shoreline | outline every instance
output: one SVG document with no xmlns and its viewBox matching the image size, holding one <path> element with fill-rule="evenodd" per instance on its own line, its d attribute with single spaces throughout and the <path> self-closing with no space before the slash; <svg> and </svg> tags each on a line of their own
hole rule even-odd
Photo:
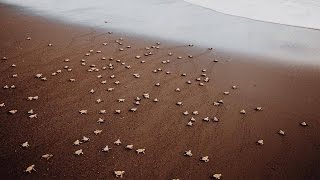
<svg viewBox="0 0 320 180">
<path fill-rule="evenodd" d="M 145 47 L 158 46 L 155 40 L 116 32 L 112 34 L 97 29 L 56 22 L 32 15 L 21 14 L 14 9 L 0 6 L 1 13 L 0 22 L 3 28 L 0 32 L 1 48 L 0 57 L 6 56 L 8 60 L 0 60 L 1 87 L 15 85 L 16 89 L 0 89 L 0 103 L 5 103 L 5 107 L 0 107 L 0 118 L 2 122 L 0 129 L 1 154 L 0 159 L 0 177 L 12 179 L 24 178 L 46 179 L 76 178 L 115 179 L 114 170 L 125 170 L 124 179 L 208 179 L 215 173 L 222 173 L 224 179 L 250 179 L 273 178 L 288 179 L 319 178 L 320 116 L 317 109 L 320 105 L 319 67 L 308 67 L 289 64 L 273 63 L 257 57 L 250 59 L 244 56 L 233 55 L 217 50 L 213 52 L 201 47 L 190 47 L 186 44 L 161 41 L 158 49 Z M 203 68 L 210 81 L 199 87 L 197 78 L 205 79 L 201 76 Z M 89 137 L 90 141 L 74 147 L 73 142 L 83 136 Z M 215 116 L 219 118 L 219 122 L 206 122 L 201 120 L 207 116 L 211 118 Z M 31 174 L 23 172 L 32 163 L 37 171 Z M 31 120 L 27 113 L 32 108 L 39 117 Z M 53 157 L 49 161 L 40 158 L 45 153 L 52 153 Z M 43 74 L 49 80 L 43 81 L 34 77 L 38 73 Z M 95 65 L 101 71 L 97 72 L 87 72 L 91 65 Z M 186 111 L 199 111 L 199 115 L 182 115 Z M 135 154 L 137 148 L 146 148 L 146 154 Z M 84 154 L 78 157 L 73 154 L 77 149 L 83 149 Z M 225 102 L 222 106 L 214 106 L 213 102 L 221 99 Z M 210 161 L 206 164 L 198 159 L 209 155 Z M 142 97 L 141 105 L 134 105 L 136 96 Z M 194 157 L 186 157 L 182 154 L 191 149 Z M 27 101 L 28 96 L 40 96 L 37 101 Z M 188 127 L 191 116 L 195 116 L 194 126 Z M 134 151 L 125 149 L 126 144 L 134 144 Z M 30 147 L 24 149 L 19 145 L 29 141 Z M 10 109 L 17 109 L 18 113 L 13 115 L 7 114 Z M 101 149 L 107 145 L 113 149 L 102 153 Z M 284 137 L 277 134 L 281 128 L 287 133 Z M 78 111 L 87 108 L 88 114 L 80 115 Z M 119 137 L 123 144 L 119 146 L 113 144 Z M 255 143 L 262 138 L 265 143 L 262 147 Z M 111 63 L 115 69 L 101 70 Z M 98 118 L 103 118 L 107 122 L 100 124 L 96 123 Z M 104 130 L 98 136 L 92 132 L 97 129 Z M 143 99 L 143 93 L 150 93 L 150 99 Z M 303 127 L 298 124 L 305 120 L 309 127 Z M 260 105 L 264 110 L 260 112 L 253 110 Z M 98 114 L 100 109 L 105 109 L 108 114 Z M 51 76 L 59 69 L 63 70 L 61 74 Z M 243 108 L 247 112 L 244 116 L 238 112 Z M 84 56 L 91 49 L 95 51 L 89 56 Z M 177 101 L 183 101 L 183 106 L 176 106 Z M 118 103 L 118 98 L 124 98 L 126 102 Z M 81 66 L 81 59 L 85 59 L 86 66 Z M 121 114 L 114 114 L 116 109 L 121 109 Z M 140 78 L 133 78 L 134 73 L 140 74 Z M 113 84 L 118 79 L 122 83 L 118 85 Z M 128 111 L 137 106 L 137 112 Z M 181 92 L 174 92 L 177 87 L 181 88 Z M 96 89 L 94 94 L 89 93 L 90 89 Z M 152 73 L 160 67 L 163 71 Z M 111 92 L 106 90 L 111 87 L 116 88 Z M 144 56 L 146 52 L 152 52 L 152 55 Z M 229 91 L 230 95 L 223 95 L 224 91 Z M 67 71 L 64 66 L 70 67 L 72 71 Z M 12 78 L 12 74 L 17 74 L 18 78 Z M 170 63 L 162 64 L 168 58 Z M 152 102 L 155 97 L 160 102 Z M 76 82 L 69 82 L 73 77 Z M 100 84 L 105 79 L 107 84 Z M 233 84 L 239 88 L 232 89 Z M 103 100 L 99 105 L 97 99 Z M 212 62 L 216 58 L 220 62 Z M 169 51 L 174 56 L 168 56 Z M 193 83 L 187 84 L 187 79 Z M 48 47 L 49 42 L 54 46 Z M 114 80 L 109 77 L 115 75 Z M 141 58 L 135 59 L 138 54 Z M 12 64 L 17 64 L 13 69 Z M 31 40 L 25 40 L 30 36 Z M 128 64 L 131 68 L 125 68 Z M 154 86 L 159 82 L 160 86 Z"/>
<path fill-rule="evenodd" d="M 93 1 L 89 7 L 85 9 L 85 2 L 79 1 L 76 6 L 64 6 L 47 1 L 48 7 L 54 7 L 55 11 L 43 5 L 35 5 L 36 0 L 27 5 L 29 12 L 48 17 L 54 21 L 62 21 L 67 24 L 70 23 L 104 29 L 111 29 L 132 36 L 138 36 L 161 39 L 163 41 L 169 41 L 175 43 L 190 43 L 204 47 L 211 47 L 229 52 L 235 52 L 249 56 L 261 56 L 267 59 L 276 59 L 285 63 L 309 64 L 319 66 L 320 46 L 319 31 L 304 28 L 290 27 L 285 25 L 268 23 L 227 15 L 207 9 L 178 0 L 162 3 L 161 0 L 141 1 L 132 8 L 132 2 L 128 0 L 123 0 L 120 2 L 106 2 L 108 6 L 100 1 Z M 121 11 L 115 11 L 111 8 L 121 7 Z M 20 12 L 27 8 L 20 6 Z M 156 19 L 150 17 L 153 12 Z M 80 14 L 77 9 L 82 9 Z M 180 17 L 187 19 L 182 21 Z M 74 2 L 70 1 L 69 5 Z M 186 33 L 179 33 L 182 31 Z"/>
</svg>

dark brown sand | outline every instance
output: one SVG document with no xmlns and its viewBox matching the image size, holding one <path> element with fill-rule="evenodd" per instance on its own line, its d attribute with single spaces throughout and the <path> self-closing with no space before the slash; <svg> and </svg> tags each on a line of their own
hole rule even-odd
<svg viewBox="0 0 320 180">
<path fill-rule="evenodd" d="M 144 50 L 146 46 L 150 47 L 156 44 L 157 40 L 129 37 L 116 33 L 111 34 L 96 29 L 63 24 L 18 12 L 1 4 L 0 13 L 0 57 L 6 56 L 8 60 L 0 60 L 0 103 L 5 103 L 5 107 L 0 108 L 0 179 L 114 179 L 114 170 L 124 170 L 124 179 L 208 179 L 215 173 L 222 173 L 222 179 L 320 179 L 320 113 L 320 71 L 319 67 L 310 67 L 276 63 L 259 58 L 249 58 L 224 53 L 217 50 L 211 51 L 204 47 L 189 47 L 184 44 L 161 42 L 160 49 Z M 211 80 L 202 87 L 195 79 L 201 75 L 201 69 L 207 69 L 206 74 Z M 134 98 L 148 92 L 151 99 L 142 99 L 139 106 L 134 105 Z M 83 136 L 89 137 L 90 141 L 74 147 L 73 142 Z M 27 112 L 32 109 L 38 114 L 38 119 L 29 119 Z M 208 117 L 219 117 L 219 122 L 206 122 L 201 119 Z M 34 164 L 36 171 L 31 174 L 23 172 L 27 167 Z M 95 64 L 100 72 L 87 72 L 91 64 Z M 55 155 L 49 160 L 40 159 L 42 155 L 49 153 Z M 225 100 L 223 106 L 213 106 L 213 102 L 221 99 Z M 193 127 L 186 126 L 192 115 L 196 120 Z M 41 72 L 48 80 L 42 81 L 34 76 Z M 146 154 L 136 154 L 134 149 L 146 148 Z M 183 155 L 185 150 L 192 150 L 193 156 L 188 158 Z M 83 149 L 84 154 L 78 157 L 72 154 L 79 149 Z M 24 149 L 19 145 L 27 140 L 31 146 Z M 27 101 L 28 96 L 40 96 L 37 101 Z M 100 152 L 107 145 L 113 149 L 109 153 Z M 200 161 L 201 156 L 209 156 L 210 161 L 206 163 Z M 3 86 L 15 84 L 16 89 L 2 89 Z M 101 70 L 110 63 L 114 64 L 114 69 Z M 123 144 L 117 147 L 113 144 L 119 137 Z M 96 135 L 92 132 L 97 129 L 103 129 L 102 134 Z M 87 108 L 88 114 L 80 115 L 78 111 Z M 95 123 L 99 117 L 107 121 L 102 124 Z M 126 144 L 133 144 L 134 150 L 126 150 Z M 17 109 L 18 113 L 11 115 L 7 112 L 12 109 Z M 255 143 L 260 139 L 264 139 L 264 145 L 260 146 Z M 260 105 L 264 111 L 258 112 L 253 109 Z M 281 137 L 278 133 L 281 128 L 287 134 Z M 59 69 L 63 70 L 61 74 L 50 76 Z M 123 46 L 114 41 L 122 37 Z M 83 56 L 91 49 L 95 51 L 89 56 Z M 155 73 L 151 71 L 162 67 L 162 72 Z M 308 127 L 303 127 L 298 124 L 307 121 Z M 108 110 L 106 114 L 97 114 L 102 109 Z M 144 53 L 152 51 L 153 55 L 144 57 Z M 86 59 L 86 66 L 81 66 L 81 59 Z M 128 112 L 133 107 L 138 107 L 137 112 Z M 243 109 L 247 110 L 245 116 L 238 112 Z M 124 98 L 126 102 L 120 103 L 116 101 L 120 98 Z M 160 63 L 168 58 L 171 62 L 167 64 Z M 122 114 L 114 114 L 115 109 L 120 109 Z M 183 106 L 175 105 L 177 101 L 183 101 Z M 111 93 L 106 90 L 111 87 L 116 88 Z M 140 78 L 133 78 L 134 73 L 140 74 Z M 99 104 L 95 103 L 98 98 L 104 101 Z M 183 111 L 189 111 L 190 115 L 184 116 Z M 94 94 L 89 93 L 90 89 L 97 90 Z M 229 91 L 231 95 L 224 95 L 223 91 Z M 72 68 L 71 72 L 67 71 L 64 66 Z M 158 98 L 160 102 L 154 103 L 153 98 Z M 187 77 L 182 77 L 180 73 L 187 73 Z M 12 74 L 18 74 L 18 78 L 12 78 Z M 182 92 L 174 92 L 178 86 Z M 197 109 L 198 115 L 190 114 Z M 234 85 L 238 86 L 236 90 L 230 89 Z M 141 59 L 135 59 L 135 55 L 140 55 Z M 126 65 L 130 65 L 132 69 L 125 69 Z M 116 62 L 117 58 L 126 64 Z M 103 46 L 102 42 L 107 42 L 108 46 Z M 172 52 L 174 56 L 168 56 L 168 52 Z M 67 57 L 71 62 L 63 62 Z M 73 77 L 76 82 L 68 82 Z M 153 86 L 159 82 L 161 87 Z M 118 51 L 122 46 L 125 51 Z M 101 60 L 104 55 L 108 60 Z M 189 79 L 193 84 L 186 84 Z M 147 63 L 139 63 L 142 59 Z M 116 78 L 108 78 L 114 74 Z M 102 79 L 96 78 L 101 74 Z M 114 84 L 118 79 L 119 85 Z M 25 40 L 30 36 L 32 40 Z M 212 61 L 219 58 L 219 62 Z M 53 46 L 47 47 L 50 42 Z M 172 72 L 169 76 L 166 71 Z M 104 79 L 107 83 L 101 84 Z"/>
</svg>

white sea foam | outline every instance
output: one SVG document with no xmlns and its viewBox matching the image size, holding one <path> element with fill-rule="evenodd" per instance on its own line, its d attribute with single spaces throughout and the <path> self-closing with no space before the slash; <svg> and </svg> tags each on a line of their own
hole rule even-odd
<svg viewBox="0 0 320 180">
<path fill-rule="evenodd" d="M 187 2 L 217 11 L 223 13 L 231 15 L 243 17 L 251 19 L 269 22 L 282 24 L 296 26 L 318 29 L 320 29 L 320 0 L 184 0 Z"/>
</svg>

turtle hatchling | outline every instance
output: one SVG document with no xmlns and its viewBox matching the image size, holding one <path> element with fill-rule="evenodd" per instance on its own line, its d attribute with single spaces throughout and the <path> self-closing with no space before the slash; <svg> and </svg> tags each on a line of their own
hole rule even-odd
<svg viewBox="0 0 320 180">
<path fill-rule="evenodd" d="M 102 152 L 110 152 L 108 151 L 112 149 L 113 148 L 109 148 L 107 144 L 102 150 Z"/>
<path fill-rule="evenodd" d="M 53 157 L 53 154 L 45 154 L 40 157 L 47 160 L 48 160 Z"/>
<path fill-rule="evenodd" d="M 95 130 L 94 133 L 96 135 L 103 133 L 102 132 L 102 130 Z"/>
<path fill-rule="evenodd" d="M 121 142 L 120 139 L 117 139 L 114 143 L 114 144 L 119 146 L 120 144 L 121 146 Z"/>
<path fill-rule="evenodd" d="M 26 168 L 27 169 L 23 171 L 25 172 L 32 173 L 32 171 L 36 171 L 34 167 L 36 166 L 34 165 L 30 165 L 30 166 Z"/>
<path fill-rule="evenodd" d="M 118 178 L 123 178 L 123 177 L 125 173 L 125 171 L 114 171 L 114 173 L 117 179 Z"/>
<path fill-rule="evenodd" d="M 76 150 L 74 153 L 74 154 L 79 156 L 80 155 L 84 154 L 82 149 L 78 149 L 80 150 Z"/>
<path fill-rule="evenodd" d="M 22 142 L 21 147 L 26 148 L 28 148 L 30 146 L 28 142 L 29 141 L 23 143 Z"/>
<path fill-rule="evenodd" d="M 209 157 L 207 156 L 203 156 L 205 157 L 201 157 L 200 160 L 204 162 L 209 162 Z"/>
<path fill-rule="evenodd" d="M 212 177 L 213 178 L 217 180 L 220 180 L 222 176 L 222 174 L 213 174 Z"/>
<path fill-rule="evenodd" d="M 145 154 L 145 149 L 138 149 L 136 150 L 137 154 L 141 154 L 139 153 Z"/>
<path fill-rule="evenodd" d="M 191 150 L 187 150 L 189 151 L 185 151 L 184 155 L 187 156 L 192 157 L 193 154 L 192 154 Z"/>
<path fill-rule="evenodd" d="M 132 150 L 133 149 L 133 145 L 131 144 L 129 145 L 128 146 L 127 144 L 126 149 Z"/>
</svg>

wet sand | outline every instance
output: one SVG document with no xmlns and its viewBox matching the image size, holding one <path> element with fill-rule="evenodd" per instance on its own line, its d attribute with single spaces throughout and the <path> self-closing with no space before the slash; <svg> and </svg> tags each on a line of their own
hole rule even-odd
<svg viewBox="0 0 320 180">
<path fill-rule="evenodd" d="M 280 64 L 271 60 L 267 61 L 258 57 L 246 57 L 198 46 L 190 47 L 186 44 L 161 41 L 160 49 L 152 48 L 146 51 L 145 47 L 157 46 L 158 39 L 138 37 L 129 37 L 122 33 L 109 34 L 102 30 L 65 24 L 15 11 L 15 9 L 1 4 L 0 19 L 1 26 L 0 33 L 0 56 L 9 58 L 0 61 L 1 87 L 15 85 L 15 89 L 0 89 L 0 103 L 5 103 L 5 107 L 0 108 L 1 125 L 0 130 L 0 176 L 4 179 L 114 179 L 114 170 L 124 170 L 124 179 L 209 179 L 212 174 L 221 173 L 223 179 L 319 179 L 320 153 L 319 111 L 320 103 L 319 66 L 299 66 L 295 64 Z M 83 136 L 89 137 L 90 141 L 74 147 L 73 142 Z M 219 122 L 204 122 L 203 117 L 219 117 Z M 33 164 L 37 172 L 25 173 L 25 168 Z M 39 116 L 33 119 L 28 118 L 30 108 Z M 201 75 L 203 68 L 210 81 L 205 83 Z M 46 153 L 54 154 L 48 161 L 40 158 Z M 98 68 L 99 72 L 87 72 L 93 64 Z M 139 148 L 146 148 L 145 154 L 138 154 L 134 151 Z M 186 126 L 192 116 L 196 119 L 192 127 Z M 39 73 L 46 77 L 47 82 L 34 77 Z M 192 150 L 193 157 L 183 156 L 186 150 Z M 72 154 L 79 149 L 83 149 L 84 154 L 79 156 Z M 39 100 L 27 101 L 28 96 L 39 96 Z M 204 156 L 209 156 L 210 161 L 206 163 L 199 160 Z M 214 107 L 214 102 L 222 99 L 225 103 Z M 31 145 L 27 148 L 23 148 L 19 145 L 27 141 Z M 140 105 L 134 105 L 136 96 L 141 97 Z M 134 150 L 125 149 L 126 144 L 134 144 Z M 107 145 L 113 149 L 108 152 L 100 151 Z M 113 144 L 118 138 L 123 142 L 119 147 Z M 19 110 L 14 116 L 7 112 L 13 109 Z M 104 130 L 98 136 L 92 132 L 97 129 Z M 150 93 L 150 99 L 143 99 L 143 93 Z M 105 123 L 97 124 L 98 117 L 105 119 Z M 78 110 L 88 110 L 88 114 L 80 115 Z M 264 145 L 256 145 L 259 139 L 264 139 Z M 285 131 L 286 135 L 282 136 L 277 133 L 280 129 Z M 60 69 L 61 73 L 54 76 L 50 74 Z M 132 107 L 137 107 L 137 112 L 128 112 Z M 205 85 L 199 87 L 198 76 Z M 306 128 L 299 124 L 304 121 L 308 123 Z M 106 110 L 107 114 L 98 114 L 101 109 Z M 64 69 L 65 65 L 71 68 L 71 73 Z M 103 70 L 111 63 L 114 68 Z M 140 78 L 133 78 L 134 73 L 139 73 Z M 259 106 L 263 107 L 262 111 L 253 110 Z M 81 65 L 81 59 L 85 59 L 86 66 Z M 152 71 L 159 68 L 164 70 L 156 73 Z M 121 103 L 117 102 L 120 97 L 126 100 Z M 246 109 L 246 114 L 239 114 L 242 109 Z M 182 107 L 175 104 L 179 101 L 183 102 Z M 163 60 L 170 60 L 170 63 L 162 64 Z M 192 111 L 199 111 L 199 115 L 193 115 Z M 113 113 L 118 109 L 122 110 L 120 114 Z M 175 92 L 175 88 L 180 88 L 182 92 Z M 223 95 L 224 91 L 229 91 L 230 95 Z M 101 103 L 96 103 L 96 99 L 103 99 Z M 116 88 L 110 92 L 106 90 L 112 87 Z M 18 78 L 12 78 L 12 74 L 17 74 Z M 115 85 L 114 81 L 120 81 L 120 85 Z M 182 114 L 186 111 L 190 112 L 188 116 Z M 90 56 L 84 56 L 92 49 Z M 143 55 L 151 51 L 153 55 Z M 160 102 L 152 102 L 155 97 Z M 94 94 L 89 93 L 91 89 L 95 90 Z M 231 89 L 234 84 L 238 89 Z M 107 84 L 101 84 L 105 79 Z M 168 52 L 174 53 L 169 57 Z M 127 64 L 132 68 L 126 69 Z M 124 44 L 119 45 L 116 40 Z M 63 61 L 70 58 L 70 62 Z M 115 75 L 114 80 L 109 77 Z M 141 58 L 135 59 L 138 54 Z M 186 84 L 189 79 L 192 83 Z M 154 85 L 160 83 L 159 87 Z"/>
</svg>

